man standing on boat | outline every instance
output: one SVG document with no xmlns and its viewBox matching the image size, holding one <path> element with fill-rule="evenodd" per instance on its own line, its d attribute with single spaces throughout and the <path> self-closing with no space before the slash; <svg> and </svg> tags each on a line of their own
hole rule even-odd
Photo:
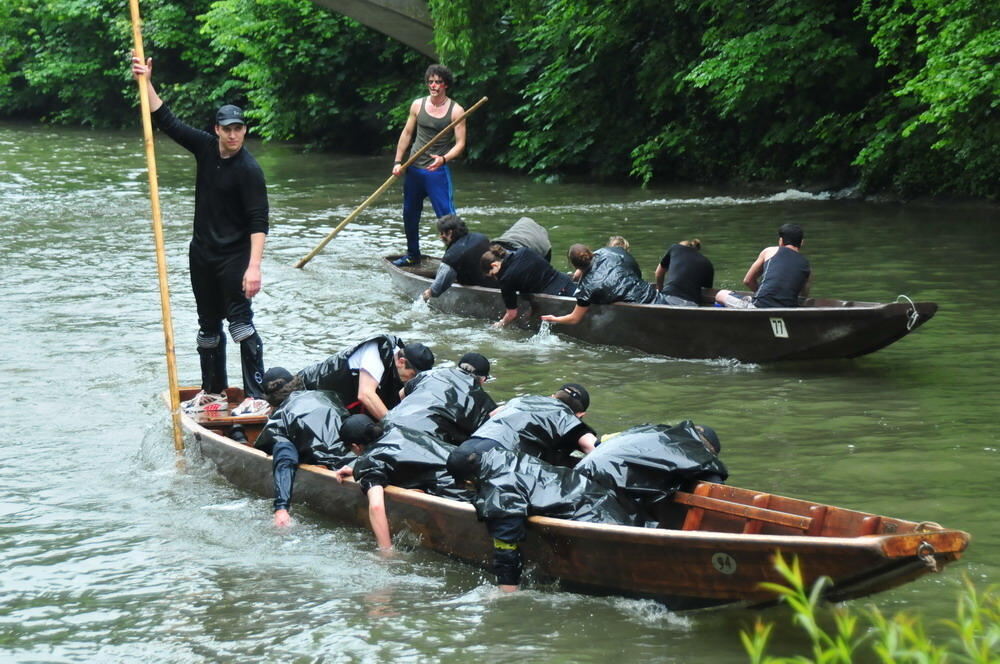
<svg viewBox="0 0 1000 664">
<path fill-rule="evenodd" d="M 234 416 L 263 414 L 269 406 L 263 398 L 262 382 L 264 370 L 262 341 L 253 323 L 251 300 L 262 288 L 261 265 L 268 225 L 269 207 L 263 171 L 244 145 L 247 129 L 242 108 L 228 104 L 217 109 L 213 134 L 193 128 L 175 117 L 157 94 L 151 81 L 152 58 L 145 63 L 133 55 L 132 70 L 135 79 L 146 81 L 152 118 L 158 127 L 197 158 L 193 236 L 189 248 L 190 277 L 197 308 L 199 327 L 197 341 L 202 377 L 201 391 L 192 399 L 181 404 L 183 410 L 190 414 L 226 409 L 228 402 L 224 392 L 228 385 L 223 320 L 228 320 L 230 337 L 240 346 L 245 401 L 230 413 Z"/>
<path fill-rule="evenodd" d="M 466 123 L 460 123 L 447 135 L 429 149 L 406 170 L 403 191 L 404 202 L 403 216 L 408 252 L 393 263 L 400 266 L 418 265 L 421 256 L 419 244 L 419 225 L 425 198 L 429 198 L 438 218 L 455 212 L 451 174 L 448 162 L 460 156 L 464 150 L 466 141 Z M 448 125 L 464 113 L 464 109 L 447 95 L 454 81 L 451 71 L 438 63 L 426 69 L 425 78 L 429 94 L 414 101 L 411 105 L 407 121 L 398 141 L 392 174 L 397 177 L 403 174 L 402 164 L 407 154 L 412 154 L 422 148 Z"/>
<path fill-rule="evenodd" d="M 778 231 L 779 239 L 777 245 L 763 249 L 744 277 L 743 282 L 753 293 L 752 297 L 735 295 L 731 290 L 718 290 L 715 301 L 726 307 L 739 308 L 759 308 L 798 307 L 798 296 L 807 296 L 811 286 L 812 276 L 809 262 L 800 252 L 804 234 L 802 228 L 796 224 L 783 224 Z"/>
</svg>

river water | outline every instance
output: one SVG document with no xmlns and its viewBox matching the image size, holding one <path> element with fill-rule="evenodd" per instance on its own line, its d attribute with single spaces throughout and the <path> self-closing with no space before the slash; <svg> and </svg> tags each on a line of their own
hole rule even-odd
<svg viewBox="0 0 1000 664">
<path fill-rule="evenodd" d="M 133 133 L 100 132 L 0 124 L 0 372 L 7 386 L 5 443 L 0 449 L 0 660 L 19 662 L 411 661 L 746 662 L 738 633 L 760 614 L 739 611 L 675 614 L 652 602 L 583 596 L 540 585 L 513 596 L 499 596 L 484 573 L 412 547 L 390 562 L 374 556 L 370 534 L 300 508 L 289 533 L 271 528 L 269 500 L 232 488 L 191 451 L 182 469 L 174 460 L 168 415 L 159 400 L 166 375 L 142 141 Z M 648 278 L 667 245 L 698 236 L 716 267 L 717 286 L 736 286 L 751 261 L 784 221 L 803 224 L 817 295 L 888 302 L 900 294 L 941 304 L 938 315 L 915 334 L 875 354 L 852 361 L 765 366 L 719 361 L 680 361 L 518 330 L 494 331 L 485 322 L 435 313 L 402 297 L 376 263 L 379 256 L 403 248 L 399 189 L 393 189 L 301 271 L 291 266 L 388 176 L 389 161 L 300 152 L 291 146 L 251 144 L 268 177 L 273 222 L 264 265 L 264 291 L 254 302 L 268 364 L 298 369 L 376 331 L 428 342 L 443 360 L 475 348 L 492 359 L 497 379 L 489 389 L 498 400 L 529 393 L 548 394 L 565 379 L 584 383 L 593 395 L 588 421 L 601 433 L 640 423 L 691 419 L 713 425 L 721 435 L 732 484 L 967 530 L 974 537 L 966 558 L 937 575 L 853 604 L 922 613 L 932 621 L 950 616 L 965 574 L 980 588 L 997 579 L 1000 537 L 996 524 L 1000 439 L 996 425 L 999 227 L 996 208 L 979 205 L 858 202 L 835 195 L 551 184 L 455 167 L 456 204 L 472 228 L 496 236 L 519 216 L 530 215 L 551 230 L 557 265 L 570 242 L 602 244 L 611 233 L 625 235 Z M 196 320 L 185 267 L 193 204 L 193 160 L 167 140 L 157 144 L 180 380 L 197 383 Z M 795 648 L 796 633 L 782 627 L 778 647 Z M 423 231 L 425 249 L 438 249 L 429 223 Z M 230 376 L 239 377 L 236 355 L 231 347 Z"/>
</svg>

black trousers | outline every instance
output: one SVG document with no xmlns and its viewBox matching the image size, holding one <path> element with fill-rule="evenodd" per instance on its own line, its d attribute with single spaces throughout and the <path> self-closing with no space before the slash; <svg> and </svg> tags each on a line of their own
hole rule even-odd
<svg viewBox="0 0 1000 664">
<path fill-rule="evenodd" d="M 251 300 L 243 296 L 242 281 L 249 262 L 249 246 L 245 251 L 223 254 L 214 253 L 193 242 L 189 245 L 189 263 L 191 283 L 196 302 L 199 326 L 198 349 L 201 358 L 202 390 L 219 394 L 228 386 L 223 321 L 228 320 L 230 333 L 234 341 L 240 343 L 244 391 L 247 396 L 260 397 L 264 394 L 261 385 L 264 372 L 262 342 L 254 327 Z"/>
</svg>

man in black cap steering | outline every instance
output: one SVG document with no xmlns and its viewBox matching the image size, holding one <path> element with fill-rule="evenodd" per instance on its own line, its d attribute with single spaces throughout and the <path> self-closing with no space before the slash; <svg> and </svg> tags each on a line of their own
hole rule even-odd
<svg viewBox="0 0 1000 664">
<path fill-rule="evenodd" d="M 265 414 L 268 409 L 262 386 L 264 369 L 262 341 L 253 323 L 251 300 L 262 288 L 261 265 L 268 225 L 269 207 L 264 176 L 256 160 L 244 147 L 247 129 L 242 108 L 226 104 L 217 110 L 213 134 L 193 128 L 175 117 L 157 94 L 151 82 L 152 59 L 144 63 L 132 54 L 132 73 L 138 81 L 146 80 L 152 118 L 159 128 L 196 157 L 195 207 L 193 236 L 189 248 L 190 277 L 197 308 L 199 328 L 197 343 L 202 377 L 201 392 L 180 406 L 189 415 L 228 409 L 225 390 L 228 385 L 223 320 L 228 320 L 230 337 L 240 346 L 245 401 L 231 412 L 233 416 Z"/>
</svg>

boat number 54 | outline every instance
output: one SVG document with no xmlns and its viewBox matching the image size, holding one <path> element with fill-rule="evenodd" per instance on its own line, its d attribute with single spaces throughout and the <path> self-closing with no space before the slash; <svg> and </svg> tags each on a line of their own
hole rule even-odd
<svg viewBox="0 0 1000 664">
<path fill-rule="evenodd" d="M 711 559 L 713 567 L 718 571 L 724 574 L 729 575 L 733 574 L 736 570 L 737 565 L 735 560 L 730 554 L 718 552 L 714 554 Z"/>
<path fill-rule="evenodd" d="M 770 321 L 773 333 L 774 336 L 780 338 L 789 338 L 788 330 L 783 319 L 772 317 Z"/>
</svg>

